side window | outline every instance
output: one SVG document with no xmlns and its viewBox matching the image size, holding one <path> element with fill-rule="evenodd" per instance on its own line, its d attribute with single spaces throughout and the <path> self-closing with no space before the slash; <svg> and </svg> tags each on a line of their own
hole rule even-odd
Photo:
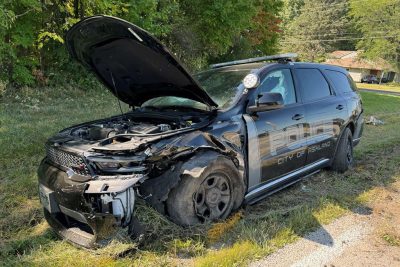
<svg viewBox="0 0 400 267">
<path fill-rule="evenodd" d="M 357 91 L 358 89 L 353 79 L 350 75 L 349 73 L 347 76 L 347 77 L 351 87 L 352 91 Z"/>
<path fill-rule="evenodd" d="M 344 74 L 338 71 L 326 70 L 325 72 L 328 77 L 332 82 L 337 90 L 340 92 L 345 93 L 351 92 L 353 91 L 349 78 Z"/>
<path fill-rule="evenodd" d="M 295 70 L 300 84 L 302 95 L 304 102 L 309 102 L 324 98 L 330 96 L 331 92 L 328 83 L 322 74 L 318 69 L 302 69 L 300 68 Z"/>
<path fill-rule="evenodd" d="M 289 69 L 279 69 L 281 70 L 276 70 L 269 73 L 264 79 L 260 85 L 258 90 L 259 94 L 266 93 L 280 93 L 282 96 L 284 101 L 284 105 L 292 104 L 296 102 L 296 98 L 294 86 L 292 77 L 291 73 Z"/>
</svg>

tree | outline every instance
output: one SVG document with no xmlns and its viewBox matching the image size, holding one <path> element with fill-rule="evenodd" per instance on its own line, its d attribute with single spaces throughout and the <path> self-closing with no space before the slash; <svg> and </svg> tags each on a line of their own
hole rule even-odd
<svg viewBox="0 0 400 267">
<path fill-rule="evenodd" d="M 283 7 L 282 11 L 280 15 L 282 19 L 282 30 L 286 30 L 288 25 L 296 18 L 301 14 L 301 9 L 304 5 L 304 0 L 284 0 L 283 3 Z"/>
<path fill-rule="evenodd" d="M 0 17 L 3 25 L 0 28 L 0 38 L 4 41 L 0 43 L 0 79 L 9 80 L 19 80 L 26 84 L 33 84 L 34 80 L 31 74 L 31 69 L 38 65 L 38 54 L 33 47 L 36 39 L 37 26 L 40 18 L 31 14 L 41 10 L 40 3 L 34 0 L 18 1 L 13 1 L 5 0 L 0 5 Z"/>
<path fill-rule="evenodd" d="M 276 53 L 278 49 L 277 43 L 282 32 L 281 28 L 281 24 L 282 20 L 278 16 L 279 13 L 283 6 L 283 1 L 263 1 L 257 6 L 257 10 L 251 21 L 251 24 L 248 30 L 246 28 L 244 35 L 240 35 L 243 43 L 247 43 L 248 49 L 244 49 L 241 51 L 248 51 L 242 58 L 257 56 L 270 55 Z M 233 52 L 236 50 L 232 50 Z"/>
<path fill-rule="evenodd" d="M 282 50 L 286 52 L 297 52 L 302 60 L 311 61 L 323 61 L 326 53 L 338 49 L 345 47 L 352 47 L 348 43 L 346 36 L 352 36 L 352 27 L 350 19 L 347 15 L 348 11 L 348 4 L 346 0 L 326 0 L 322 1 L 316 0 L 305 0 L 303 5 L 302 1 L 297 1 L 285 6 L 291 10 L 286 11 L 289 20 L 286 25 L 284 37 L 282 41 Z"/>
<path fill-rule="evenodd" d="M 356 27 L 362 32 L 362 37 L 357 44 L 357 48 L 363 50 L 363 56 L 372 59 L 377 59 L 382 58 L 386 60 L 399 70 L 400 70 L 400 0 L 369 0 L 362 5 L 357 1 L 351 0 L 350 5 L 351 9 L 350 13 L 354 18 L 356 22 Z"/>
<path fill-rule="evenodd" d="M 70 74 L 76 73 L 77 65 L 70 61 L 63 44 L 63 38 L 67 29 L 84 17 L 100 14 L 107 14 L 121 17 L 131 21 L 161 37 L 168 35 L 172 28 L 171 18 L 176 17 L 177 1 L 155 0 L 142 0 L 130 1 L 118 0 L 114 1 L 102 0 L 65 0 L 61 1 L 35 0 L 4 0 L 0 5 L 0 18 L 3 22 L 0 28 L 0 38 L 5 41 L 0 43 L 0 79 L 9 81 L 18 85 L 31 85 L 41 81 L 46 81 L 50 72 L 66 72 Z"/>
<path fill-rule="evenodd" d="M 46 83 L 50 74 L 54 74 L 52 79 L 60 82 L 68 76 L 72 79 L 82 80 L 82 75 L 78 75 L 76 69 L 80 67 L 70 60 L 64 47 L 64 34 L 74 24 L 85 17 L 100 14 L 116 16 L 127 20 L 145 29 L 157 37 L 173 51 L 191 70 L 198 70 L 211 62 L 227 58 L 247 57 L 252 55 L 270 53 L 276 51 L 276 45 L 279 32 L 279 20 L 277 15 L 281 5 L 281 0 L 239 0 L 235 1 L 223 0 L 110 0 L 64 0 L 60 1 L 40 0 L 3 0 L 0 4 L 0 19 L 4 22 L 0 26 L 0 38 L 5 41 L 0 43 L 0 79 L 9 81 L 18 85 L 32 85 L 36 83 Z"/>
</svg>

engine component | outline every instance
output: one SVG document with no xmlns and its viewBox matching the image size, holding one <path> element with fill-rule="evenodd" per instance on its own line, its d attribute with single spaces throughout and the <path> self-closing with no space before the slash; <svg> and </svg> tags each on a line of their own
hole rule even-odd
<svg viewBox="0 0 400 267">
<path fill-rule="evenodd" d="M 151 134 L 159 132 L 159 126 L 151 124 L 147 124 L 141 123 L 143 124 L 139 124 L 131 126 L 129 130 L 130 133 L 145 134 Z"/>
<path fill-rule="evenodd" d="M 160 124 L 158 125 L 160 132 L 163 132 L 171 130 L 171 126 L 168 124 Z"/>
<path fill-rule="evenodd" d="M 71 130 L 70 134 L 85 140 L 96 141 L 105 139 L 123 134 L 136 134 L 140 135 L 155 134 L 191 127 L 201 120 L 192 116 L 188 116 L 169 119 L 141 118 L 134 118 L 127 115 L 119 117 L 115 117 L 107 121 L 98 121 L 94 123 L 79 126 Z"/>
<path fill-rule="evenodd" d="M 125 191 L 118 193 L 101 194 L 100 198 L 102 202 L 102 206 L 109 207 L 111 206 L 111 212 L 114 216 L 120 220 L 122 226 L 128 226 L 133 216 L 134 207 L 135 201 L 135 192 L 132 186 Z"/>
<path fill-rule="evenodd" d="M 117 130 L 114 128 L 106 128 L 98 126 L 91 126 L 88 132 L 88 138 L 91 140 L 98 140 L 103 139 L 109 137 L 115 136 L 117 134 Z"/>
</svg>

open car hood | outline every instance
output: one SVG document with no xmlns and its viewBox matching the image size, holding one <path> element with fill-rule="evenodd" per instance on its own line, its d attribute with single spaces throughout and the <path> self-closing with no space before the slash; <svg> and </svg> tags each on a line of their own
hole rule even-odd
<svg viewBox="0 0 400 267">
<path fill-rule="evenodd" d="M 124 102 L 132 106 L 139 106 L 150 99 L 162 96 L 173 96 L 182 97 L 198 101 L 210 106 L 218 106 L 182 65 L 159 41 L 144 30 L 137 26 L 121 19 L 108 16 L 99 15 L 87 18 L 74 25 L 66 34 L 66 45 L 70 55 L 90 70 L 94 72 L 113 94 Z"/>
</svg>

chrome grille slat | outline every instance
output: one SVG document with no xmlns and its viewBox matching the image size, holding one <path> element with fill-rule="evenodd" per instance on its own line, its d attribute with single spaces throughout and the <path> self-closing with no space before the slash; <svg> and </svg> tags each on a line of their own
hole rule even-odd
<svg viewBox="0 0 400 267">
<path fill-rule="evenodd" d="M 49 145 L 46 146 L 46 151 L 47 157 L 50 161 L 56 164 L 66 168 L 70 168 L 75 172 L 78 174 L 83 175 L 88 175 L 90 174 L 89 170 L 82 157 L 73 154 L 53 147 Z M 77 167 L 82 165 L 82 168 Z"/>
</svg>

